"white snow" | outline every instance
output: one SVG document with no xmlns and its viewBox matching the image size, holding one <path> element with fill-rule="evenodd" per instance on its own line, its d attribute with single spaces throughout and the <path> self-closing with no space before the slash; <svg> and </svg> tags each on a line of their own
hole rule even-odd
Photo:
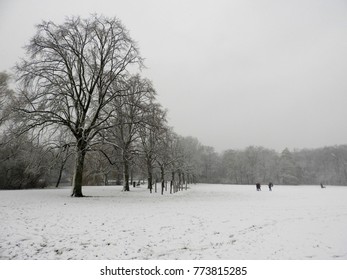
<svg viewBox="0 0 347 280">
<path fill-rule="evenodd" d="M 347 187 L 337 187 L 329 186 L 325 189 L 315 186 L 275 186 L 271 192 L 263 186 L 262 192 L 257 192 L 254 186 L 216 185 L 198 184 L 191 185 L 190 189 L 173 194 L 149 193 L 145 186 L 134 188 L 129 192 L 122 192 L 120 186 L 92 187 L 84 187 L 82 192 L 89 197 L 79 198 L 69 198 L 70 189 L 21 190 L 0 192 L 0 259 L 144 259 L 274 259 L 347 259 Z"/>
</svg>

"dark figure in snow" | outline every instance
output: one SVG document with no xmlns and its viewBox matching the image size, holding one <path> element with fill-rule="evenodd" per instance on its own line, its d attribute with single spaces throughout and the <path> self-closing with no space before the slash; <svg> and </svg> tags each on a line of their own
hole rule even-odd
<svg viewBox="0 0 347 280">
<path fill-rule="evenodd" d="M 260 183 L 256 183 L 256 189 L 257 191 L 261 191 L 261 187 Z"/>
<path fill-rule="evenodd" d="M 271 181 L 268 185 L 269 187 L 269 191 L 272 191 L 273 183 Z"/>
<path fill-rule="evenodd" d="M 322 184 L 324 183 L 322 183 L 320 184 L 321 188 L 325 188 L 326 187 Z"/>
</svg>

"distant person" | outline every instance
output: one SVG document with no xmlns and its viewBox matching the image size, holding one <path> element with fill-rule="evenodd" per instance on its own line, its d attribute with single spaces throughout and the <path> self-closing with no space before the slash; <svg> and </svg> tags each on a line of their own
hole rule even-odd
<svg viewBox="0 0 347 280">
<path fill-rule="evenodd" d="M 268 185 L 269 187 L 269 191 L 272 191 L 273 183 L 271 181 Z"/>
<path fill-rule="evenodd" d="M 326 187 L 322 184 L 324 183 L 322 183 L 320 184 L 321 188 L 325 188 Z"/>
<path fill-rule="evenodd" d="M 261 191 L 261 187 L 260 183 L 256 183 L 256 189 L 257 191 Z"/>
</svg>

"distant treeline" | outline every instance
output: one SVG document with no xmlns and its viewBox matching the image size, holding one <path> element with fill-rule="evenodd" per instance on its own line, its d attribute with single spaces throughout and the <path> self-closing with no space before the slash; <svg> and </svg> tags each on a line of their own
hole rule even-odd
<svg viewBox="0 0 347 280">
<path fill-rule="evenodd" d="M 211 152 L 201 175 L 201 180 L 208 182 L 228 183 L 239 184 L 255 184 L 255 182 L 265 183 L 272 182 L 276 184 L 287 184 L 291 185 L 312 184 L 347 185 L 347 145 L 342 145 L 313 149 L 304 149 L 291 151 L 285 148 L 281 153 L 261 147 L 249 147 L 243 150 L 228 150 L 221 154 Z"/>
</svg>

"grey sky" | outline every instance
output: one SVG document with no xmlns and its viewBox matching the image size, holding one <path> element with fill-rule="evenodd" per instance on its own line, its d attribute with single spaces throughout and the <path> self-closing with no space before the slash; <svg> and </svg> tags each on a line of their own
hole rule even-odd
<svg viewBox="0 0 347 280">
<path fill-rule="evenodd" d="M 169 122 L 178 134 L 196 136 L 203 144 L 213 146 L 218 152 L 230 148 L 239 149 L 251 145 L 268 147 L 280 151 L 285 148 L 311 148 L 347 143 L 347 0 L 301 0 L 281 1 L 213 0 L 209 1 L 169 0 L 81 0 L 77 1 L 65 0 L 0 0 L 0 71 L 9 70 L 23 54 L 22 46 L 26 44 L 35 31 L 34 25 L 44 20 L 52 20 L 58 23 L 63 21 L 65 16 L 74 15 L 89 16 L 92 12 L 120 18 L 138 44 L 148 67 L 142 74 L 152 80 L 158 93 L 158 101 L 169 110 Z"/>
</svg>

